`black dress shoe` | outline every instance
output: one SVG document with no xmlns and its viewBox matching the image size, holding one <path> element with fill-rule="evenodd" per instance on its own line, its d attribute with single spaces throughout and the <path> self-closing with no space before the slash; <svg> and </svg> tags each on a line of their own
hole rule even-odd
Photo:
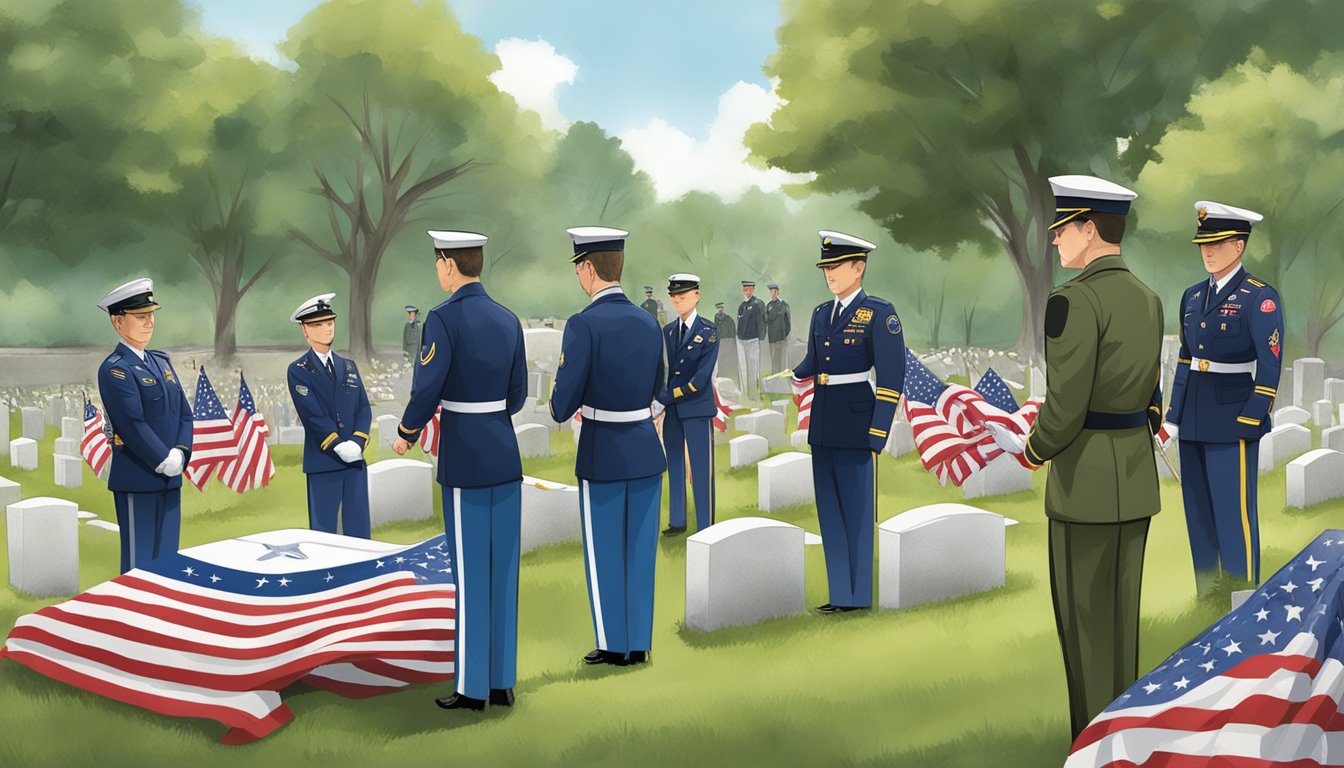
<svg viewBox="0 0 1344 768">
<path fill-rule="evenodd" d="M 675 536 L 680 535 L 686 532 L 686 527 L 684 526 L 676 527 L 670 526 L 661 532 L 663 536 Z"/>
<path fill-rule="evenodd" d="M 633 665 L 647 663 L 649 656 L 649 652 L 645 651 L 632 651 L 629 655 L 627 664 Z"/>
<path fill-rule="evenodd" d="M 828 614 L 840 612 L 842 609 L 829 603 L 816 607 L 815 610 L 819 613 Z"/>
<path fill-rule="evenodd" d="M 609 664 L 619 666 L 623 666 L 627 663 L 625 655 L 600 649 L 595 649 L 583 657 L 583 662 L 590 665 L 605 664 Z"/>
<path fill-rule="evenodd" d="M 464 696 L 455 692 L 451 697 L 445 698 L 439 698 L 435 700 L 436 705 L 444 709 L 463 709 L 475 711 L 484 711 L 487 701 Z"/>
<path fill-rule="evenodd" d="M 870 610 L 870 606 L 846 606 L 842 607 L 838 606 L 833 606 L 837 612 L 849 612 Z"/>
<path fill-rule="evenodd" d="M 489 696 L 489 702 L 493 707 L 494 705 L 511 707 L 514 703 L 515 699 L 514 691 L 511 687 L 506 689 L 491 689 Z"/>
</svg>

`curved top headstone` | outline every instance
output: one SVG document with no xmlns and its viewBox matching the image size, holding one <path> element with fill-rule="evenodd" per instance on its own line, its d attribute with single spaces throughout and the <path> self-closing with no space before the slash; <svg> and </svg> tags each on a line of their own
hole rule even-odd
<svg viewBox="0 0 1344 768">
<path fill-rule="evenodd" d="M 879 525 L 879 529 L 893 533 L 906 533 L 944 520 L 982 517 L 999 521 L 1004 520 L 1000 515 L 965 504 L 955 503 L 936 503 L 915 508 L 891 517 Z"/>
<path fill-rule="evenodd" d="M 688 537 L 688 543 L 692 543 L 712 545 L 739 535 L 770 529 L 790 529 L 802 532 L 800 527 L 774 519 L 761 517 L 744 517 L 730 519 L 713 525 Z"/>
</svg>

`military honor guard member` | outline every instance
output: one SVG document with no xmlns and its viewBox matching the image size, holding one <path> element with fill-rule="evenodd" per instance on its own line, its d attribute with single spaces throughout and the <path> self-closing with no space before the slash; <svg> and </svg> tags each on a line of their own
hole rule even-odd
<svg viewBox="0 0 1344 768">
<path fill-rule="evenodd" d="M 408 321 L 403 330 L 403 350 L 405 357 L 409 360 L 414 360 L 419 351 L 422 332 L 422 324 L 418 319 L 419 308 L 409 304 L 404 306 L 404 310 L 408 313 Z"/>
<path fill-rule="evenodd" d="M 121 341 L 98 369 L 98 387 L 111 433 L 113 451 L 107 487 L 113 492 L 120 539 L 120 570 L 124 573 L 164 554 L 179 551 L 181 474 L 190 459 L 194 419 L 181 383 L 166 352 L 147 349 L 155 329 L 155 312 L 160 306 L 153 297 L 153 281 L 142 277 L 115 288 L 97 304 L 106 312 Z"/>
<path fill-rule="evenodd" d="M 712 433 L 712 420 L 717 411 L 713 390 L 713 373 L 719 352 L 718 327 L 697 313 L 700 278 L 694 274 L 678 273 L 669 277 L 668 292 L 678 318 L 662 329 L 668 364 L 668 377 L 656 396 L 656 402 L 664 409 L 663 446 L 668 457 L 669 505 L 669 526 L 662 534 L 672 536 L 686 532 L 686 463 L 680 458 L 689 451 L 691 477 L 698 530 L 703 530 L 714 523 L 715 496 Z"/>
<path fill-rule="evenodd" d="M 1082 272 L 1053 290 L 1047 304 L 1044 325 L 1047 396 L 1026 439 L 993 425 L 995 441 L 1006 451 L 1023 454 L 1033 468 L 1050 462 L 1045 495 L 1052 595 L 1063 653 L 1074 736 L 1138 678 L 1140 583 L 1149 520 L 1160 508 L 1153 436 L 1160 424 L 1160 357 L 1164 318 L 1159 297 L 1130 272 L 1122 258 L 1120 245 L 1135 192 L 1092 176 L 1069 175 L 1049 179 L 1057 201 L 1052 228 L 1062 267 Z"/>
<path fill-rule="evenodd" d="M 787 302 L 779 298 L 780 290 L 777 284 L 772 283 L 767 285 L 772 299 L 766 304 L 767 341 L 769 349 L 771 374 L 786 370 L 789 364 L 787 352 L 791 327 L 791 310 Z"/>
<path fill-rule="evenodd" d="M 597 647 L 583 658 L 584 663 L 621 665 L 647 662 L 652 640 L 654 577 L 662 478 L 667 463 L 651 418 L 651 404 L 665 383 L 661 331 L 650 316 L 627 299 L 618 284 L 623 270 L 626 231 L 604 227 L 580 227 L 567 230 L 573 242 L 572 265 L 591 304 L 570 318 L 564 328 L 562 350 L 549 405 L 552 418 L 564 423 L 577 411 L 582 415 L 575 470 L 580 486 L 580 506 L 586 570 Z"/>
<path fill-rule="evenodd" d="M 721 375 L 738 381 L 736 338 L 736 324 L 732 316 L 725 312 L 725 302 L 717 302 L 716 307 L 716 313 L 713 321 L 717 329 L 720 341 L 720 352 L 718 360 L 718 370 L 722 373 L 715 373 L 716 377 Z"/>
<path fill-rule="evenodd" d="M 487 705 L 513 705 L 517 658 L 517 610 L 520 543 L 522 465 L 511 416 L 523 409 L 528 381 L 522 326 L 516 315 L 490 298 L 480 280 L 487 237 L 473 232 L 429 231 L 434 247 L 439 285 L 452 295 L 428 314 L 409 401 L 400 424 L 393 450 L 401 456 L 418 440 L 421 430 L 441 407 L 438 472 L 447 538 L 451 548 L 456 594 L 455 658 L 457 666 L 455 695 L 435 700 L 444 709 L 482 710 Z"/>
<path fill-rule="evenodd" d="M 796 378 L 816 377 L 808 441 L 812 449 L 814 489 L 829 585 L 829 602 L 817 608 L 822 613 L 839 613 L 872 607 L 873 542 L 876 517 L 876 460 L 885 447 L 904 384 L 905 350 L 902 325 L 891 303 L 863 292 L 862 281 L 873 243 L 844 233 L 822 230 L 819 267 L 834 298 L 817 306 L 812 313 L 805 358 L 792 369 Z M 876 387 L 870 386 L 870 371 L 876 369 Z"/>
<path fill-rule="evenodd" d="M 663 323 L 664 312 L 662 303 L 653 296 L 653 286 L 647 285 L 642 286 L 646 297 L 640 306 L 647 311 L 660 327 Z"/>
<path fill-rule="evenodd" d="M 755 281 L 746 280 L 741 282 L 744 299 L 739 305 L 737 313 L 738 366 L 740 377 L 740 388 L 743 396 L 753 399 L 759 399 L 761 373 L 760 369 L 761 341 L 767 337 L 765 317 L 765 304 L 759 299 L 754 297 Z"/>
<path fill-rule="evenodd" d="M 366 466 L 363 453 L 369 441 L 371 410 L 364 384 L 354 361 L 336 355 L 332 348 L 337 316 L 331 305 L 334 292 L 315 296 L 301 304 L 292 314 L 291 321 L 298 324 L 311 349 L 290 364 L 287 371 L 288 390 L 305 433 L 302 468 L 306 476 L 310 529 L 368 539 L 370 531 Z"/>
<path fill-rule="evenodd" d="M 1198 244 L 1209 279 L 1188 288 L 1181 297 L 1181 343 L 1168 414 L 1169 434 L 1179 438 L 1183 499 L 1198 592 L 1208 592 L 1221 571 L 1239 580 L 1260 582 L 1260 547 L 1257 505 L 1258 449 L 1260 438 L 1269 431 L 1271 411 L 1280 377 L 1284 330 L 1281 303 L 1276 289 L 1246 272 L 1241 261 L 1253 225 L 1264 219 L 1259 213 L 1215 202 L 1196 202 L 1197 229 L 1193 242 Z"/>
</svg>

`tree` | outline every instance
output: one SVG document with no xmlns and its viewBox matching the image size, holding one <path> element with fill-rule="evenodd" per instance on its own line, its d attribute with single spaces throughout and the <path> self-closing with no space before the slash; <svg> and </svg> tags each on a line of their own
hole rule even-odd
<svg viewBox="0 0 1344 768">
<path fill-rule="evenodd" d="M 1307 354 L 1318 355 L 1322 338 L 1344 318 L 1344 293 L 1338 281 L 1322 279 L 1336 268 L 1339 254 L 1331 247 L 1344 232 L 1340 214 L 1344 196 L 1338 181 L 1344 174 L 1344 55 L 1330 54 L 1300 70 L 1271 60 L 1258 49 L 1244 62 L 1202 88 L 1188 102 L 1189 117 L 1167 132 L 1155 149 L 1159 161 L 1149 165 L 1139 179 L 1140 190 L 1154 214 L 1144 221 L 1182 243 L 1195 226 L 1193 202 L 1206 198 L 1258 211 L 1267 217 L 1250 238 L 1247 257 L 1253 267 L 1279 289 L 1286 314 L 1301 322 Z M 1195 245 L 1182 245 L 1194 262 Z"/>
<path fill-rule="evenodd" d="M 1032 357 L 1040 355 L 1042 310 L 1053 280 L 1054 257 L 1046 228 L 1054 217 L 1047 177 L 1059 173 L 1092 173 L 1123 181 L 1139 173 L 1170 121 L 1180 116 L 1192 87 L 1243 58 L 1254 41 L 1272 41 L 1281 55 L 1314 56 L 1340 22 L 1339 3 L 1297 1 L 1289 3 L 1133 1 L 1080 5 L 1072 0 L 1000 3 L 977 0 L 927 0 L 872 4 L 859 14 L 844 0 L 791 3 L 779 33 L 780 51 L 767 67 L 787 104 L 748 133 L 748 144 L 765 162 L 792 172 L 816 172 L 808 189 L 867 192 L 862 207 L 898 241 L 920 250 L 944 249 L 962 242 L 1000 246 L 1013 264 L 1022 294 L 1022 324 L 1017 346 Z"/>
</svg>

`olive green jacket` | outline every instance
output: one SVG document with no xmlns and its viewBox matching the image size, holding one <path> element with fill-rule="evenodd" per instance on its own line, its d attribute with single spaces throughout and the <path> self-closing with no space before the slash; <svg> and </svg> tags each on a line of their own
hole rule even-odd
<svg viewBox="0 0 1344 768">
<path fill-rule="evenodd" d="M 1047 305 L 1045 350 L 1047 395 L 1026 442 L 1026 457 L 1034 466 L 1049 462 L 1045 506 L 1049 518 L 1075 523 L 1117 523 L 1150 517 L 1161 510 L 1151 428 L 1147 426 L 1102 430 L 1083 427 L 1089 411 L 1106 414 L 1160 413 L 1160 357 L 1164 317 L 1159 297 L 1129 271 L 1120 255 L 1098 257 L 1077 276 L 1054 289 Z"/>
</svg>

